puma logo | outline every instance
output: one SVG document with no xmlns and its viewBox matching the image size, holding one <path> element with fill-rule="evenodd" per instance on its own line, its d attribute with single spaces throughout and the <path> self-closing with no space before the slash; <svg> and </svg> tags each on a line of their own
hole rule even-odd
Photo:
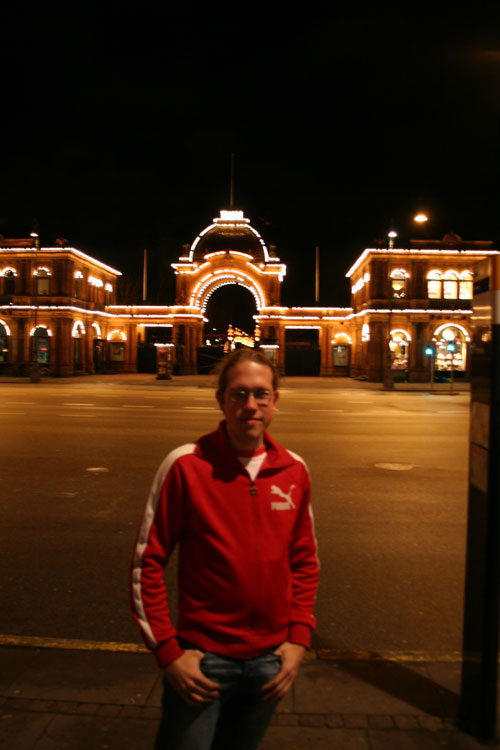
<svg viewBox="0 0 500 750">
<path fill-rule="evenodd" d="M 296 486 L 291 484 L 288 494 L 275 485 L 271 485 L 271 494 L 275 494 L 287 501 L 285 502 L 279 502 L 275 501 L 271 502 L 271 510 L 286 510 L 295 509 L 295 505 L 292 500 L 292 492 Z"/>
</svg>

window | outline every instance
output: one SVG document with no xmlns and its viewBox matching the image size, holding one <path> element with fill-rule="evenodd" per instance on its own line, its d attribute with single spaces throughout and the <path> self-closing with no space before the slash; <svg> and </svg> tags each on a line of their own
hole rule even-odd
<svg viewBox="0 0 500 750">
<path fill-rule="evenodd" d="M 390 278 L 391 278 L 391 290 L 393 298 L 403 298 L 407 296 L 407 280 L 410 274 L 403 269 L 396 269 L 392 271 Z"/>
<path fill-rule="evenodd" d="M 50 275 L 46 268 L 40 268 L 35 272 L 36 294 L 40 296 L 46 296 L 50 294 Z"/>
<path fill-rule="evenodd" d="M 333 346 L 333 367 L 348 367 L 349 363 L 350 355 L 350 347 L 346 345 L 341 344 Z"/>
<path fill-rule="evenodd" d="M 0 364 L 8 362 L 8 330 L 4 324 L 0 322 Z"/>
<path fill-rule="evenodd" d="M 396 370 L 406 370 L 408 367 L 408 362 L 409 344 L 411 340 L 411 337 L 409 333 L 403 329 L 395 329 L 390 332 L 390 337 L 389 346 L 391 353 L 391 369 Z"/>
<path fill-rule="evenodd" d="M 50 348 L 49 333 L 48 329 L 43 326 L 38 326 L 33 333 L 33 345 L 35 346 L 36 360 L 40 365 L 48 365 L 50 358 Z"/>
<path fill-rule="evenodd" d="M 7 269 L 3 274 L 4 279 L 3 286 L 3 293 L 6 295 L 13 295 L 15 292 L 15 281 L 16 273 L 11 269 Z"/>
<path fill-rule="evenodd" d="M 119 362 L 124 362 L 125 344 L 122 342 L 115 342 L 109 342 L 109 357 L 110 361 Z"/>
<path fill-rule="evenodd" d="M 466 361 L 467 349 L 466 342 L 470 339 L 464 335 L 463 330 L 457 326 L 451 325 L 447 326 L 442 326 L 434 333 L 433 340 L 436 346 L 436 352 L 435 369 L 438 371 L 450 371 L 452 370 L 465 371 L 466 367 Z"/>
<path fill-rule="evenodd" d="M 454 271 L 446 271 L 443 275 L 443 299 L 458 299 L 458 274 Z"/>
<path fill-rule="evenodd" d="M 465 270 L 460 274 L 459 287 L 459 299 L 472 299 L 473 295 L 473 275 L 471 271 Z"/>
<path fill-rule="evenodd" d="M 428 273 L 427 278 L 427 295 L 429 299 L 440 299 L 442 295 L 441 271 L 437 270 L 433 270 Z"/>
<path fill-rule="evenodd" d="M 74 276 L 75 280 L 75 297 L 80 299 L 82 297 L 83 283 L 83 275 L 81 271 L 77 271 Z"/>
</svg>

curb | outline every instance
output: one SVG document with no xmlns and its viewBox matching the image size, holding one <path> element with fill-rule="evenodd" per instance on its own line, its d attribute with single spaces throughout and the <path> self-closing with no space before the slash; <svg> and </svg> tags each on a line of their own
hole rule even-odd
<svg viewBox="0 0 500 750">
<path fill-rule="evenodd" d="M 281 726 L 356 730 L 363 729 L 396 730 L 425 730 L 433 732 L 453 729 L 458 731 L 453 717 L 444 717 L 410 714 L 406 715 L 370 714 L 353 713 L 349 714 L 331 713 L 319 714 L 282 712 L 275 714 L 271 722 L 271 726 Z M 124 704 L 108 704 L 56 701 L 22 698 L 0 697 L 0 713 L 4 718 L 8 717 L 10 711 L 21 712 L 123 719 L 160 720 L 162 710 L 158 707 Z"/>
<path fill-rule="evenodd" d="M 460 663 L 462 659 L 462 653 L 458 651 L 449 652 L 397 651 L 393 650 L 383 651 L 361 650 L 321 649 L 311 649 L 306 653 L 305 660 L 318 660 L 342 662 L 355 661 L 380 661 L 420 663 L 432 662 L 447 663 Z M 104 652 L 147 654 L 151 653 L 144 645 L 136 643 L 91 641 L 91 640 L 26 636 L 7 634 L 0 634 L 0 647 L 95 651 Z"/>
</svg>

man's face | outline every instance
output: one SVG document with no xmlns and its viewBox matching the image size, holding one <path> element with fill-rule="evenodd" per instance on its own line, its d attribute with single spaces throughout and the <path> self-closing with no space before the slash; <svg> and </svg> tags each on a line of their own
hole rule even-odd
<svg viewBox="0 0 500 750">
<path fill-rule="evenodd" d="M 224 392 L 216 394 L 219 405 L 225 416 L 228 435 L 234 448 L 242 450 L 256 450 L 263 446 L 263 433 L 272 420 L 278 398 L 278 392 L 273 392 L 273 376 L 270 368 L 256 362 L 247 360 L 234 365 L 228 372 L 227 386 Z"/>
</svg>

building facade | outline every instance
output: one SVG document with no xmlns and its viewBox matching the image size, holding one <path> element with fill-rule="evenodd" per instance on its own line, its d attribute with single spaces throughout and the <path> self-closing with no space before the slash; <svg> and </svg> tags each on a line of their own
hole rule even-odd
<svg viewBox="0 0 500 750">
<path fill-rule="evenodd" d="M 392 380 L 427 381 L 434 370 L 436 377 L 467 377 L 471 308 L 475 263 L 496 252 L 490 242 L 465 242 L 451 233 L 438 242 L 412 242 L 408 248 L 375 248 L 365 250 L 346 274 L 351 284 L 351 307 L 284 307 L 279 303 L 286 267 L 240 211 L 223 211 L 195 239 L 172 266 L 177 278 L 175 305 L 117 305 L 116 284 L 120 272 L 76 249 L 62 246 L 41 249 L 30 240 L 0 240 L 0 373 L 27 374 L 34 356 L 44 373 L 60 376 L 99 372 L 155 370 L 157 350 L 153 344 L 169 345 L 176 374 L 191 374 L 199 371 L 207 304 L 214 291 L 228 284 L 239 284 L 254 296 L 258 344 L 276 364 L 281 374 L 348 375 L 377 381 Z"/>
<path fill-rule="evenodd" d="M 471 321 L 474 274 L 475 265 L 490 254 L 496 254 L 491 242 L 464 242 L 458 235 L 448 234 L 440 241 L 412 241 L 409 248 L 378 248 L 365 250 L 346 275 L 350 280 L 353 312 L 350 318 L 353 345 L 351 365 L 351 376 L 364 376 L 371 380 L 404 379 L 417 382 L 429 380 L 432 368 L 436 378 L 466 377 L 469 365 L 468 349 L 471 338 Z"/>
<path fill-rule="evenodd" d="M 106 307 L 116 301 L 116 282 L 120 272 L 74 248 L 61 246 L 41 248 L 29 238 L 25 240 L 6 240 L 0 237 L 0 372 L 27 376 L 34 358 L 42 373 L 62 376 L 101 371 L 126 364 L 125 348 L 121 333 L 115 332 Z"/>
</svg>

